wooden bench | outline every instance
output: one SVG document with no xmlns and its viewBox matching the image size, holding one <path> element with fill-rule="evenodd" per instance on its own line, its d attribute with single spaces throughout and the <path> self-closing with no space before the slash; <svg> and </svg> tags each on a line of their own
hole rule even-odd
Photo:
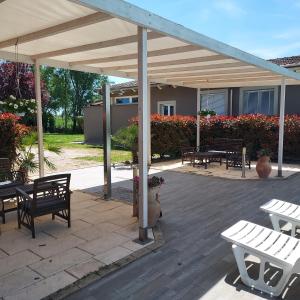
<svg viewBox="0 0 300 300">
<path fill-rule="evenodd" d="M 223 155 L 223 156 L 226 161 L 226 170 L 230 167 L 235 167 L 241 168 L 242 166 L 242 150 L 244 145 L 244 141 L 242 139 L 220 138 L 213 138 L 215 139 L 211 139 L 205 147 L 206 151 L 211 152 L 219 153 Z M 247 153 L 246 154 L 246 159 L 245 163 L 248 168 L 251 169 L 251 162 L 249 157 Z"/>
</svg>

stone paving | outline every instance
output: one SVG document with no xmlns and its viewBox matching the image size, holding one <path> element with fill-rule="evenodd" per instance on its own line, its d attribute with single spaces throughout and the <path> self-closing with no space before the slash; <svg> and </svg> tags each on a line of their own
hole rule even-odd
<svg viewBox="0 0 300 300">
<path fill-rule="evenodd" d="M 249 180 L 258 180 L 259 178 L 256 172 L 256 162 L 251 162 L 251 170 L 246 166 L 245 174 L 246 178 L 242 178 L 242 172 L 241 168 L 230 168 L 226 171 L 226 165 L 224 162 L 220 167 L 219 163 L 212 163 L 208 165 L 207 170 L 202 166 L 196 166 L 194 167 L 187 163 L 183 165 L 178 161 L 176 171 L 186 173 L 215 177 L 231 179 Z M 278 178 L 277 174 L 278 170 L 276 163 L 272 163 L 272 170 L 269 179 L 283 179 L 300 172 L 299 165 L 287 164 L 283 165 L 283 178 Z"/>
<path fill-rule="evenodd" d="M 7 214 L 7 224 L 1 224 L 0 247 L 0 297 L 6 300 L 19 299 L 40 299 L 59 290 L 92 272 L 123 258 L 144 247 L 132 241 L 138 237 L 138 228 L 137 219 L 132 217 L 132 205 L 116 201 L 105 201 L 92 194 L 75 191 L 71 198 L 71 211 L 72 221 L 71 228 L 67 227 L 66 222 L 57 218 L 52 222 L 51 215 L 43 217 L 37 219 L 36 230 L 36 239 L 32 239 L 30 231 L 25 228 L 17 229 L 17 217 L 15 212 Z"/>
</svg>

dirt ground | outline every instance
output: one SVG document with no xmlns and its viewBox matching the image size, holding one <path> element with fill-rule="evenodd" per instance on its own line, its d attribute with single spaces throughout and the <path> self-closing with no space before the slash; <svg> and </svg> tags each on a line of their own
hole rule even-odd
<svg viewBox="0 0 300 300">
<path fill-rule="evenodd" d="M 94 156 L 101 155 L 99 149 L 69 149 L 63 148 L 60 155 L 47 151 L 45 151 L 45 156 L 56 166 L 56 170 L 52 170 L 45 166 L 45 171 L 47 174 L 57 172 L 61 172 L 90 167 L 100 165 L 101 163 L 93 161 L 81 160 L 77 158 L 79 157 L 90 156 Z M 29 177 L 35 177 L 38 173 L 37 171 Z M 37 148 L 35 151 L 37 152 Z"/>
</svg>

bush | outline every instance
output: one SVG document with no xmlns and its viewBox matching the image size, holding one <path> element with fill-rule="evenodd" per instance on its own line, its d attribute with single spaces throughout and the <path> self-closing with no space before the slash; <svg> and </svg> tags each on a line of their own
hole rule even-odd
<svg viewBox="0 0 300 300">
<path fill-rule="evenodd" d="M 242 115 L 237 117 L 221 116 L 212 116 L 209 119 L 202 117 L 200 122 L 201 130 L 201 144 L 206 145 L 207 141 L 213 138 L 224 138 L 243 139 L 248 151 L 254 160 L 257 156 L 257 151 L 263 148 L 269 149 L 273 154 L 273 159 L 277 159 L 278 148 L 279 120 L 279 116 L 251 115 Z M 196 118 L 188 116 L 171 116 L 151 115 L 151 123 L 152 153 L 162 156 L 167 155 L 174 157 L 180 156 L 180 148 L 184 146 L 196 146 Z M 294 115 L 286 115 L 285 120 L 284 154 L 285 160 L 300 160 L 300 116 Z M 137 118 L 134 118 L 130 121 L 134 124 L 138 124 Z"/>
<path fill-rule="evenodd" d="M 201 122 L 201 138 L 202 144 L 211 137 L 217 137 L 238 138 L 243 139 L 248 151 L 253 159 L 257 159 L 257 152 L 262 148 L 268 149 L 273 155 L 273 159 L 277 159 L 278 147 L 279 125 L 279 116 L 267 116 L 257 114 L 259 115 L 242 115 L 237 117 L 217 116 L 213 117 L 208 120 L 204 119 Z M 295 160 L 300 159 L 300 117 L 296 115 L 287 115 L 285 118 L 284 154 L 285 160 Z"/>
<path fill-rule="evenodd" d="M 79 116 L 75 119 L 77 119 L 77 123 L 81 134 L 82 133 L 84 132 L 84 118 L 83 116 Z"/>
<path fill-rule="evenodd" d="M 175 115 L 177 116 L 163 116 L 155 114 L 151 116 L 151 150 L 152 154 L 158 154 L 162 157 L 166 155 L 173 157 L 177 157 L 180 153 L 180 147 L 184 146 L 188 146 L 196 143 L 196 121 L 195 117 Z M 139 124 L 137 118 L 135 118 L 130 121 L 135 124 Z"/>
<path fill-rule="evenodd" d="M 121 147 L 121 149 L 123 149 L 128 150 L 132 152 L 133 162 L 133 163 L 137 163 L 138 140 L 138 126 L 135 124 L 130 125 L 130 126 L 122 128 L 119 130 L 117 132 L 113 137 L 112 140 L 115 148 Z"/>
<path fill-rule="evenodd" d="M 20 118 L 13 114 L 9 113 L 0 114 L 0 157 L 9 158 L 12 165 L 16 161 L 17 155 L 17 151 L 20 147 L 22 139 L 29 132 L 29 128 L 19 123 Z"/>
</svg>

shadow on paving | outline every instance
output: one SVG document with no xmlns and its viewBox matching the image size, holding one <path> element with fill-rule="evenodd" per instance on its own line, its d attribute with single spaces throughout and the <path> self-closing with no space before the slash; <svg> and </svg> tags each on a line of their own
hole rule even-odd
<svg viewBox="0 0 300 300">
<path fill-rule="evenodd" d="M 248 220 L 271 228 L 268 215 L 259 210 L 259 206 L 273 198 L 276 198 L 296 203 L 299 198 L 300 187 L 299 183 L 300 175 L 294 175 L 284 180 L 252 180 L 246 181 L 222 179 L 181 173 L 172 171 L 167 171 L 159 174 L 165 178 L 166 183 L 161 189 L 161 203 L 164 217 L 160 221 L 166 243 L 158 250 L 140 259 L 120 270 L 82 289 L 66 299 L 171 299 L 196 299 L 213 300 L 220 299 L 224 300 L 241 299 L 245 300 L 262 299 L 275 299 L 243 285 L 239 279 L 236 264 L 231 249 L 231 245 L 220 238 L 220 233 L 225 229 L 241 219 Z M 300 299 L 300 279 L 296 277 L 291 279 L 284 299 L 290 300 Z"/>
</svg>

